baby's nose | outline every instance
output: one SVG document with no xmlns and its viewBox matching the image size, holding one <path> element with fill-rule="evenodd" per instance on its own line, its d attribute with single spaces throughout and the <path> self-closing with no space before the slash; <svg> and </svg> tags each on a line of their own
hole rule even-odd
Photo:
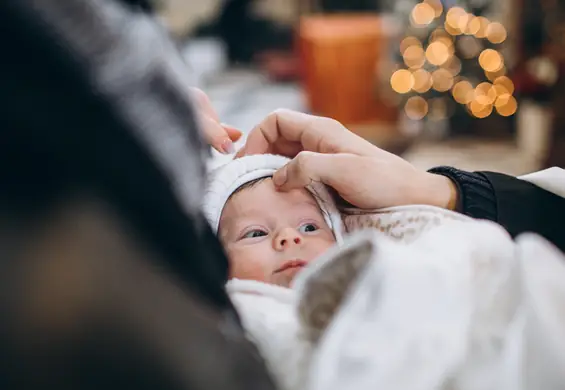
<svg viewBox="0 0 565 390">
<path fill-rule="evenodd" d="M 276 239 L 275 244 L 278 250 L 284 249 L 290 246 L 296 245 L 300 245 L 302 242 L 302 238 L 298 232 L 294 229 L 287 228 L 282 230 L 279 234 Z"/>
</svg>

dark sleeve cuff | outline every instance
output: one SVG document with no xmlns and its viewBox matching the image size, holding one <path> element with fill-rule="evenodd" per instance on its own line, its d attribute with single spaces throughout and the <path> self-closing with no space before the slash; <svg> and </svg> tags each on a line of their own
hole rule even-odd
<svg viewBox="0 0 565 390">
<path fill-rule="evenodd" d="M 497 202 L 497 222 L 506 228 L 513 237 L 524 232 L 533 232 L 543 236 L 565 252 L 565 234 L 563 228 L 563 217 L 565 213 L 565 199 L 557 195 L 518 178 L 494 172 L 481 172 L 490 182 L 496 194 Z"/>
<path fill-rule="evenodd" d="M 445 176 L 452 180 L 456 184 L 458 191 L 458 196 L 457 211 L 476 219 L 484 219 L 493 221 L 497 221 L 497 209 L 496 198 L 493 187 L 484 174 L 464 171 L 450 167 L 442 166 L 430 169 L 428 172 Z"/>
</svg>

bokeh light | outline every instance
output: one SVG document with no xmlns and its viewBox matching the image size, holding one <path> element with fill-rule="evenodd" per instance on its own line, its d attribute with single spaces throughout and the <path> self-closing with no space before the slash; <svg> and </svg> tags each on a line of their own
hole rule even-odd
<svg viewBox="0 0 565 390">
<path fill-rule="evenodd" d="M 424 93 L 430 90 L 433 84 L 431 74 L 427 71 L 423 69 L 419 69 L 413 72 L 414 84 L 412 89 L 419 93 Z"/>
<path fill-rule="evenodd" d="M 491 72 L 495 72 L 501 69 L 504 65 L 504 61 L 502 55 L 498 51 L 491 49 L 486 49 L 481 52 L 479 59 L 479 63 L 482 68 L 486 71 Z"/>
<path fill-rule="evenodd" d="M 444 24 L 444 28 L 447 33 L 453 36 L 457 36 L 462 34 L 462 31 L 449 25 L 447 21 Z"/>
<path fill-rule="evenodd" d="M 506 75 L 506 68 L 504 65 L 502 68 L 494 72 L 490 72 L 485 70 L 485 75 L 489 81 L 493 82 L 498 78 Z"/>
<path fill-rule="evenodd" d="M 394 72 L 390 80 L 391 86 L 395 92 L 402 94 L 408 93 L 414 85 L 414 78 L 412 74 L 409 70 L 401 69 Z"/>
<path fill-rule="evenodd" d="M 481 23 L 478 17 L 474 16 L 472 17 L 471 17 L 467 26 L 465 33 L 469 35 L 474 35 L 478 33 L 481 27 Z"/>
<path fill-rule="evenodd" d="M 407 117 L 413 120 L 420 120 L 424 118 L 427 114 L 429 109 L 427 101 L 423 98 L 419 96 L 413 96 L 407 100 L 404 108 L 406 113 Z"/>
<path fill-rule="evenodd" d="M 444 43 L 440 41 L 435 41 L 430 43 L 427 48 L 425 54 L 428 61 L 433 65 L 439 66 L 445 63 L 449 58 L 452 54 L 448 46 Z"/>
<path fill-rule="evenodd" d="M 473 15 L 458 5 L 445 10 L 441 0 L 422 0 L 411 10 L 410 19 L 412 26 L 429 28 L 412 29 L 414 35 L 404 38 L 400 44 L 400 49 L 406 69 L 400 69 L 393 73 L 390 80 L 392 88 L 399 94 L 406 94 L 412 91 L 419 94 L 427 94 L 431 89 L 438 91 L 431 94 L 450 92 L 454 100 L 443 97 L 434 97 L 428 100 L 421 96 L 412 96 L 407 99 L 404 107 L 407 117 L 413 120 L 420 120 L 427 116 L 432 120 L 441 120 L 449 116 L 448 109 L 455 110 L 457 106 L 456 102 L 466 107 L 469 113 L 476 118 L 486 118 L 496 110 L 502 116 L 511 116 L 517 112 L 518 104 L 514 95 L 514 84 L 506 75 L 505 59 L 499 50 L 484 47 L 490 43 L 496 45 L 503 43 L 508 39 L 508 33 L 504 25 L 498 22 L 492 22 L 485 17 Z M 464 77 L 463 60 L 477 59 L 488 81 L 470 80 Z M 434 22 L 435 18 L 440 18 L 445 11 L 445 19 L 443 25 L 436 27 L 439 21 Z"/>
<path fill-rule="evenodd" d="M 507 37 L 507 32 L 505 27 L 501 23 L 493 22 L 487 25 L 486 32 L 486 36 L 489 41 L 494 44 L 499 44 L 505 41 Z"/>
<path fill-rule="evenodd" d="M 453 75 L 446 69 L 441 68 L 436 70 L 432 73 L 432 80 L 433 88 L 437 91 L 441 92 L 445 92 L 449 90 L 453 86 L 454 80 Z"/>
<path fill-rule="evenodd" d="M 501 86 L 505 88 L 508 94 L 513 94 L 515 89 L 514 84 L 511 79 L 506 76 L 502 76 L 495 79 L 493 84 L 496 86 Z"/>
<path fill-rule="evenodd" d="M 504 86 L 500 84 L 495 84 L 497 85 L 493 85 L 492 89 L 493 88 L 497 97 L 498 97 L 505 95 L 511 95 L 505 86 Z"/>
<path fill-rule="evenodd" d="M 400 53 L 403 54 L 409 47 L 413 46 L 417 46 L 421 47 L 422 46 L 421 41 L 417 38 L 413 36 L 409 36 L 405 38 L 400 42 Z"/>
<path fill-rule="evenodd" d="M 413 68 L 418 68 L 422 67 L 425 63 L 426 58 L 425 53 L 422 47 L 415 45 L 410 46 L 404 51 L 403 56 L 404 62 L 408 67 Z"/>
<path fill-rule="evenodd" d="M 470 16 L 463 8 L 459 7 L 452 7 L 447 11 L 446 18 L 446 24 L 450 26 L 453 29 L 458 31 L 463 32 L 467 29 L 468 21 L 469 23 Z"/>
<path fill-rule="evenodd" d="M 425 3 L 418 3 L 412 10 L 410 17 L 411 23 L 415 26 L 419 27 L 420 26 L 426 26 L 430 24 L 435 18 L 436 12 L 431 4 Z"/>
<path fill-rule="evenodd" d="M 494 104 L 494 103 L 497 98 L 497 92 L 493 85 L 487 82 L 483 82 L 478 85 L 475 89 L 474 93 L 475 97 L 474 98 L 479 104 L 484 105 L 490 105 Z"/>
<path fill-rule="evenodd" d="M 453 46 L 453 38 L 443 30 L 435 30 L 430 36 L 430 42 L 439 42 L 446 46 L 448 50 L 451 54 L 455 52 L 455 48 Z"/>
<path fill-rule="evenodd" d="M 477 38 L 481 39 L 486 37 L 486 32 L 490 22 L 487 18 L 481 16 L 477 17 L 472 17 L 469 22 L 466 32 L 468 34 L 473 35 Z"/>
<path fill-rule="evenodd" d="M 483 119 L 484 118 L 488 117 L 492 113 L 493 109 L 493 105 L 492 104 L 488 104 L 484 105 L 480 103 L 476 100 L 473 100 L 468 106 L 468 108 L 471 114 L 477 118 Z"/>
<path fill-rule="evenodd" d="M 456 102 L 463 104 L 468 104 L 473 100 L 474 96 L 474 90 L 472 85 L 469 81 L 464 80 L 457 82 L 454 86 L 452 90 L 452 94 Z"/>
<path fill-rule="evenodd" d="M 539 56 L 534 58 L 530 59 L 526 62 L 526 67 L 528 71 L 538 82 L 547 86 L 551 86 L 555 84 L 559 77 L 559 68 L 554 60 L 546 56 Z"/>
<path fill-rule="evenodd" d="M 458 57 L 454 56 L 452 56 L 446 63 L 442 65 L 442 67 L 449 71 L 452 75 L 452 76 L 456 76 L 460 73 L 462 69 L 462 65 L 461 62 Z"/>
<path fill-rule="evenodd" d="M 497 111 L 499 115 L 506 117 L 510 116 L 516 113 L 518 106 L 517 102 L 515 98 L 509 94 L 505 94 L 497 98 L 495 105 Z"/>
<path fill-rule="evenodd" d="M 441 2 L 441 0 L 424 0 L 424 3 L 429 4 L 432 8 L 434 11 L 434 13 L 436 18 L 440 17 L 443 12 L 443 6 Z"/>
<path fill-rule="evenodd" d="M 429 39 L 430 42 L 438 41 L 444 43 L 447 47 L 452 48 L 453 46 L 453 38 L 446 30 L 439 28 L 431 32 Z"/>
</svg>

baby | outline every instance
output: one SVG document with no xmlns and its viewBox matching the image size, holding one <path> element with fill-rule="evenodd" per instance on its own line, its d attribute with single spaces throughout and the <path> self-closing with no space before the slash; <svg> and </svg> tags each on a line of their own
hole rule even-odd
<svg viewBox="0 0 565 390">
<path fill-rule="evenodd" d="M 341 241 L 341 218 L 326 188 L 321 183 L 314 183 L 305 189 L 282 192 L 277 191 L 271 179 L 274 172 L 288 162 L 288 158 L 272 155 L 255 155 L 235 160 L 222 167 L 214 174 L 205 200 L 204 211 L 227 251 L 230 263 L 230 278 L 259 281 L 289 288 L 297 273 L 337 242 Z"/>
</svg>

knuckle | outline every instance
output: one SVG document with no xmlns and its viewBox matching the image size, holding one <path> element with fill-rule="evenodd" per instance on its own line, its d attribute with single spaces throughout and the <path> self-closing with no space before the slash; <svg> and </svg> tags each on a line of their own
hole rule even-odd
<svg viewBox="0 0 565 390">
<path fill-rule="evenodd" d="M 287 115 L 288 110 L 279 108 L 271 112 L 267 117 L 265 123 L 272 125 L 270 126 L 275 125 L 275 126 L 279 123 L 279 119 Z"/>
<path fill-rule="evenodd" d="M 313 153 L 308 151 L 300 151 L 295 158 L 297 164 L 300 169 L 303 170 L 308 167 L 311 160 L 313 156 Z"/>
<path fill-rule="evenodd" d="M 276 110 L 269 113 L 263 122 L 264 123 L 272 123 L 277 121 L 279 119 L 277 119 L 280 115 L 279 110 Z"/>
<path fill-rule="evenodd" d="M 322 124 L 326 127 L 331 128 L 342 128 L 344 127 L 342 123 L 339 121 L 335 119 L 326 117 L 321 117 L 320 119 Z"/>
<path fill-rule="evenodd" d="M 279 108 L 271 112 L 270 116 L 276 116 L 285 115 L 291 110 L 284 108 Z"/>
</svg>

